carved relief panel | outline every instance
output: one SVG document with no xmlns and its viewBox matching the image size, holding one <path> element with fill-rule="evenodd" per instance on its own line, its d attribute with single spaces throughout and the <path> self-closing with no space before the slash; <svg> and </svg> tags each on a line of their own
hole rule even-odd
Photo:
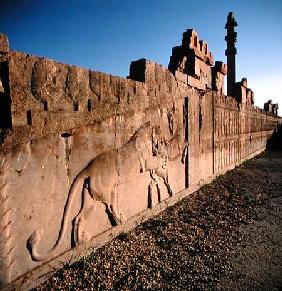
<svg viewBox="0 0 282 291">
<path fill-rule="evenodd" d="M 148 114 L 149 122 L 145 114 L 130 116 L 118 116 L 113 120 L 107 120 L 108 126 L 103 128 L 104 132 L 99 129 L 99 125 L 95 125 L 92 130 L 88 127 L 76 130 L 69 136 L 63 138 L 66 178 L 69 186 L 63 189 L 68 189 L 62 197 L 65 202 L 55 207 L 61 218 L 56 221 L 56 235 L 51 235 L 53 243 L 48 235 L 50 231 L 47 226 L 38 224 L 27 240 L 27 246 L 33 261 L 43 261 L 57 255 L 67 248 L 81 244 L 108 228 L 124 223 L 127 219 L 151 207 L 185 188 L 185 166 L 183 162 L 183 156 L 187 146 L 182 122 L 185 118 L 182 112 L 182 103 L 173 103 L 171 107 L 159 109 Z M 96 135 L 99 141 L 99 132 L 101 132 L 100 142 L 95 141 Z M 47 237 L 49 241 L 48 244 L 44 243 Z"/>
</svg>

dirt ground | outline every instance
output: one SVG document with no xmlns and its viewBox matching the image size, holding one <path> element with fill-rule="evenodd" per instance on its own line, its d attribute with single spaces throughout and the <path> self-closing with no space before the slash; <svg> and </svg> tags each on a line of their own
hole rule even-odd
<svg viewBox="0 0 282 291">
<path fill-rule="evenodd" d="M 144 223 L 128 234 L 122 234 L 116 239 L 94 252 L 89 256 L 71 265 L 67 265 L 35 290 L 282 290 L 282 152 L 266 152 L 221 176 L 211 183 L 160 214 Z"/>
</svg>

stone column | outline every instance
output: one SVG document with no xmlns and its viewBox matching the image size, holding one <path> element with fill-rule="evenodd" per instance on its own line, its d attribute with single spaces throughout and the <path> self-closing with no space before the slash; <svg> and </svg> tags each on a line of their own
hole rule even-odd
<svg viewBox="0 0 282 291">
<path fill-rule="evenodd" d="M 236 57 L 237 51 L 235 45 L 235 44 L 237 40 L 237 32 L 235 32 L 234 28 L 238 25 L 234 17 L 234 13 L 233 12 L 229 12 L 227 19 L 226 26 L 225 24 L 225 29 L 227 29 L 227 34 L 225 37 L 225 39 L 227 43 L 227 50 L 226 48 L 225 54 L 227 57 L 227 95 L 229 96 L 233 96 L 234 94 L 234 87 L 236 80 L 235 55 Z"/>
</svg>

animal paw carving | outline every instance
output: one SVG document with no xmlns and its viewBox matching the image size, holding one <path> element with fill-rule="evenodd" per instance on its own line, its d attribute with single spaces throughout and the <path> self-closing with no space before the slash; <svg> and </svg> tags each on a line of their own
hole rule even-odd
<svg viewBox="0 0 282 291">
<path fill-rule="evenodd" d="M 30 247 L 33 247 L 39 243 L 41 239 L 41 231 L 37 230 L 35 231 L 31 234 L 31 235 L 28 240 L 28 243 Z"/>
<path fill-rule="evenodd" d="M 84 243 L 90 239 L 90 235 L 85 231 L 85 219 L 80 216 L 75 219 L 74 230 L 76 232 L 75 235 L 75 243 L 76 245 L 80 245 Z"/>
<path fill-rule="evenodd" d="M 40 261 L 41 259 L 39 255 L 38 257 L 37 251 L 37 247 L 40 241 L 42 236 L 41 235 L 41 231 L 36 230 L 36 231 L 33 232 L 28 239 L 27 243 L 27 247 L 30 253 L 32 259 L 36 261 Z"/>
<path fill-rule="evenodd" d="M 90 236 L 84 229 L 82 232 L 81 230 L 78 234 L 78 238 L 77 245 L 80 245 L 90 240 Z"/>
</svg>

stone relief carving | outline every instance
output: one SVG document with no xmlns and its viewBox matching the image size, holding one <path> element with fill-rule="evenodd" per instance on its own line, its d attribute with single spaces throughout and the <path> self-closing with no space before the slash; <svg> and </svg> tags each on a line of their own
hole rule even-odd
<svg viewBox="0 0 282 291">
<path fill-rule="evenodd" d="M 187 112 L 183 110 L 183 119 L 182 126 L 179 119 L 180 117 L 175 106 L 173 106 L 173 108 L 167 111 L 168 129 L 169 127 L 170 136 L 171 136 L 168 143 L 167 141 L 167 150 L 168 154 L 167 154 L 169 162 L 170 161 L 174 161 L 178 160 L 179 157 L 181 157 L 181 161 L 184 165 L 185 160 L 188 150 L 188 136 L 186 139 L 186 133 L 188 125 L 187 117 L 188 115 L 188 110 Z"/>
<path fill-rule="evenodd" d="M 29 238 L 27 244 L 32 259 L 36 261 L 43 261 L 55 255 L 61 245 L 66 233 L 70 218 L 70 212 L 75 195 L 81 188 L 82 197 L 81 208 L 79 212 L 73 220 L 72 239 L 75 246 L 84 242 L 90 238 L 84 227 L 85 222 L 89 216 L 95 209 L 95 201 L 101 201 L 104 205 L 110 222 L 114 226 L 122 223 L 122 219 L 117 201 L 117 188 L 119 176 L 127 172 L 123 170 L 124 159 L 131 159 L 139 161 L 139 173 L 149 171 L 151 179 L 148 189 L 148 206 L 151 207 L 152 196 L 153 188 L 156 187 L 160 196 L 159 182 L 162 178 L 170 196 L 174 194 L 170 186 L 168 176 L 167 162 L 169 158 L 168 151 L 169 143 L 178 138 L 179 130 L 175 130 L 175 134 L 168 142 L 163 135 L 160 126 L 155 125 L 150 122 L 145 122 L 133 135 L 125 145 L 118 149 L 115 149 L 104 152 L 97 156 L 76 176 L 71 185 L 65 205 L 62 219 L 61 226 L 57 240 L 52 248 L 44 255 L 38 254 L 38 246 L 42 237 L 41 230 L 36 230 Z"/>
<path fill-rule="evenodd" d="M 5 156 L 0 163 L 0 225 L 0 234 L 1 232 L 0 241 L 0 286 L 2 281 L 9 281 L 12 273 L 15 261 L 14 252 L 15 250 L 14 235 L 11 231 L 13 219 L 10 217 L 15 209 L 9 206 L 11 198 L 7 193 L 8 183 L 6 178 L 10 170 L 10 155 Z"/>
<path fill-rule="evenodd" d="M 146 169 L 150 169 L 150 176 L 152 180 L 149 186 L 148 205 L 149 208 L 152 208 L 152 202 L 153 188 L 156 187 L 158 195 L 158 201 L 160 202 L 161 199 L 160 194 L 160 189 L 159 184 L 160 178 L 162 178 L 167 189 L 169 196 L 173 196 L 173 192 L 170 186 L 168 179 L 168 169 L 167 165 L 168 159 L 168 149 L 167 147 L 168 145 L 164 138 L 159 139 L 155 145 L 153 142 L 153 156 L 152 158 L 147 160 L 146 163 Z"/>
<path fill-rule="evenodd" d="M 184 99 L 183 110 L 183 127 L 182 131 L 183 135 L 182 141 L 183 139 L 183 147 L 181 161 L 186 167 L 185 172 L 186 180 L 186 187 L 188 187 L 188 158 L 189 140 L 189 111 L 188 106 L 189 102 L 188 101 L 188 97 L 185 97 Z"/>
<path fill-rule="evenodd" d="M 173 107 L 173 108 L 167 111 L 169 112 L 167 112 L 168 124 L 169 130 L 171 135 L 173 135 L 175 131 L 175 123 L 178 124 L 177 120 L 176 119 L 176 110 L 174 106 Z"/>
</svg>

